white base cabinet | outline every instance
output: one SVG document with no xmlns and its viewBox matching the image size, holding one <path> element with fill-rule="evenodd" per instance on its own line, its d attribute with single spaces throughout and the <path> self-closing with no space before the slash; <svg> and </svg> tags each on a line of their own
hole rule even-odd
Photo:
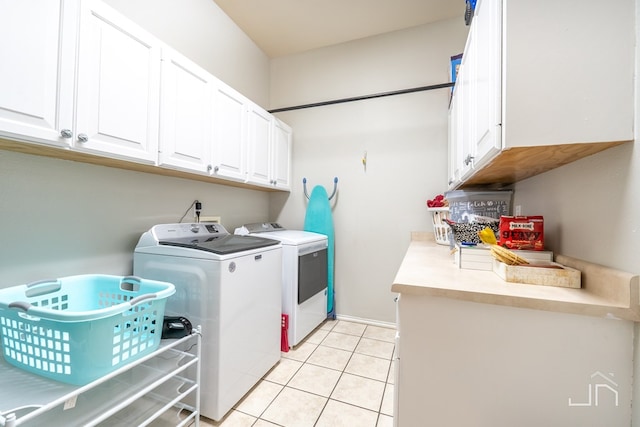
<svg viewBox="0 0 640 427">
<path fill-rule="evenodd" d="M 634 105 L 634 76 L 635 6 L 633 0 L 591 4 L 587 7 L 579 1 L 478 0 L 458 76 L 451 109 L 450 154 L 449 185 L 510 184 L 633 139 Z"/>
<path fill-rule="evenodd" d="M 105 426 L 198 426 L 200 410 L 200 368 L 201 336 L 199 331 L 191 335 L 177 340 L 162 340 L 158 350 L 95 381 L 83 386 L 70 385 L 43 378 L 11 366 L 0 357 L 0 377 L 4 386 L 0 390 L 0 426 L 8 427 L 27 426 L 66 426 L 70 427 Z"/>
<path fill-rule="evenodd" d="M 399 340 L 394 421 L 396 427 L 483 426 L 556 427 L 621 426 L 630 424 L 632 395 L 634 322 L 610 318 L 603 318 L 479 303 L 446 298 L 402 293 L 399 301 L 398 322 Z"/>
</svg>

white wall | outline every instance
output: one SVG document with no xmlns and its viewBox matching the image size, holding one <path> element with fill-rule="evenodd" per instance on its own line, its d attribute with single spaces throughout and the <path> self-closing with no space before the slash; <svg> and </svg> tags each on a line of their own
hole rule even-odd
<svg viewBox="0 0 640 427">
<path fill-rule="evenodd" d="M 640 273 L 640 253 L 637 248 L 640 230 L 640 147 L 638 141 L 608 150 L 516 184 L 514 194 L 514 204 L 521 204 L 523 214 L 545 216 L 545 245 L 556 252 L 634 273 Z"/>
<path fill-rule="evenodd" d="M 213 0 L 105 0 L 105 2 L 172 47 L 265 109 L 269 101 L 269 58 L 255 44 L 217 5 Z"/>
<path fill-rule="evenodd" d="M 338 316 L 395 323 L 395 306 L 390 287 L 409 243 L 411 231 L 432 229 L 425 201 L 445 190 L 447 183 L 447 133 L 449 88 L 275 114 L 294 128 L 292 192 L 285 204 L 283 195 L 271 195 L 271 216 L 288 228 L 302 228 L 307 202 L 303 194 L 302 179 L 307 177 L 309 194 L 315 185 L 323 185 L 331 193 L 334 177 L 339 177 L 338 194 L 332 202 L 335 228 L 335 269 L 336 309 Z M 460 18 L 272 60 L 271 108 L 283 107 L 449 82 L 450 57 L 463 51 L 467 30 Z M 361 161 L 366 151 L 367 157 L 366 171 Z"/>
<path fill-rule="evenodd" d="M 204 215 L 221 215 L 223 225 L 231 230 L 245 223 L 266 220 L 269 202 L 267 193 L 193 181 L 10 152 L 0 151 L 0 236 L 0 288 L 17 285 L 43 279 L 79 274 L 100 273 L 122 275 L 131 274 L 133 250 L 141 234 L 157 223 L 178 222 L 194 200 L 202 202 Z M 193 209 L 184 221 L 191 221 Z"/>
</svg>

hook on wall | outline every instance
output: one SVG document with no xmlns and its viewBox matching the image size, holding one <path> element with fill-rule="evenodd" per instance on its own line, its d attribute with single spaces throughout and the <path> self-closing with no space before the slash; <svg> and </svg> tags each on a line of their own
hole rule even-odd
<svg viewBox="0 0 640 427">
<path fill-rule="evenodd" d="M 334 185 L 333 191 L 331 194 L 328 198 L 330 200 L 335 196 L 337 189 L 338 178 L 334 176 L 334 181 L 333 179 Z M 304 179 L 303 177 L 303 182 L 304 194 L 307 199 L 310 197 L 308 193 L 306 183 L 307 185 L 307 181 L 306 176 Z"/>
</svg>

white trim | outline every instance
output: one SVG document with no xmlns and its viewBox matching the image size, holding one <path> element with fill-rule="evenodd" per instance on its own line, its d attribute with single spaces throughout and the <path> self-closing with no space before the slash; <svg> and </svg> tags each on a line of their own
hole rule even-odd
<svg viewBox="0 0 640 427">
<path fill-rule="evenodd" d="M 384 322 L 376 320 L 359 318 L 357 317 L 342 315 L 336 315 L 336 319 L 346 321 L 365 324 L 369 325 L 382 327 L 387 328 L 396 329 L 396 323 Z"/>
</svg>

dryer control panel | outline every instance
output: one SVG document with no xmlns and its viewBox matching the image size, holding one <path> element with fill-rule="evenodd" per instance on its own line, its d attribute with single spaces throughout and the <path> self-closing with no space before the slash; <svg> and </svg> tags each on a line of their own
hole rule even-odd
<svg viewBox="0 0 640 427">
<path fill-rule="evenodd" d="M 178 223 L 174 224 L 160 224 L 153 226 L 151 230 L 157 241 L 170 240 L 175 240 L 197 236 L 200 237 L 212 237 L 228 235 L 229 234 L 225 228 L 220 224 L 206 223 Z"/>
<path fill-rule="evenodd" d="M 280 231 L 286 229 L 276 222 L 265 222 L 263 223 L 257 223 L 245 224 L 244 226 L 249 233 L 253 233 L 273 231 Z"/>
</svg>

